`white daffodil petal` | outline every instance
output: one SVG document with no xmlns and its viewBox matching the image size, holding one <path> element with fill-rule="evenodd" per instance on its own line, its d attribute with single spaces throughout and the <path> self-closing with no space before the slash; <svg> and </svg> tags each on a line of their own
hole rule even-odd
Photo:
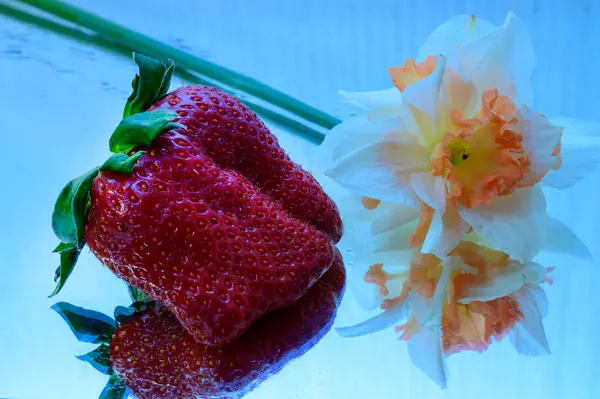
<svg viewBox="0 0 600 399">
<path fill-rule="evenodd" d="M 540 307 L 545 306 L 537 303 L 536 296 L 543 296 L 545 299 L 545 294 L 540 294 L 539 291 L 544 292 L 539 286 L 528 285 L 512 295 L 519 305 L 519 309 L 523 314 L 523 318 L 514 327 L 510 334 L 510 341 L 518 352 L 525 355 L 534 356 L 542 356 L 550 354 L 549 345 L 545 333 L 542 321 L 543 314 Z"/>
<path fill-rule="evenodd" d="M 373 143 L 381 141 L 392 132 L 397 132 L 403 129 L 401 123 L 398 119 L 390 119 L 375 121 L 368 121 L 366 117 L 361 116 L 349 119 L 335 126 L 326 136 L 324 140 L 317 148 L 315 152 L 315 164 L 325 166 L 319 169 L 326 170 L 334 162 L 360 148 Z"/>
<path fill-rule="evenodd" d="M 527 264 L 523 264 L 516 262 L 511 262 L 508 266 L 502 269 L 499 273 L 489 280 L 476 283 L 471 283 L 463 290 L 465 297 L 458 300 L 458 302 L 466 304 L 475 301 L 480 301 L 484 302 L 489 301 L 506 296 L 522 288 L 524 285 L 529 283 L 538 284 L 542 283 L 545 277 L 546 269 L 542 266 L 533 262 Z"/>
<path fill-rule="evenodd" d="M 518 110 L 518 122 L 514 127 L 515 131 L 520 132 L 523 138 L 522 145 L 524 150 L 531 160 L 530 170 L 525 176 L 521 183 L 524 185 L 532 185 L 538 183 L 545 176 L 556 161 L 556 157 L 553 153 L 561 138 L 564 129 L 560 126 L 555 125 L 547 119 L 532 111 L 528 107 L 523 107 Z"/>
<path fill-rule="evenodd" d="M 427 253 L 431 253 L 439 257 L 443 257 L 456 247 L 470 227 L 467 224 L 460 216 L 456 208 L 446 203 L 446 194 L 444 182 L 442 178 L 434 176 L 430 173 L 416 173 L 411 176 L 411 186 L 419 198 L 426 204 L 435 210 L 433 218 L 423 245 L 422 252 Z"/>
<path fill-rule="evenodd" d="M 348 266 L 349 272 L 347 278 L 347 282 L 348 290 L 355 300 L 359 307 L 365 310 L 373 310 L 379 307 L 384 298 L 380 291 L 379 287 L 374 284 L 370 284 L 364 281 L 364 274 L 368 268 L 362 266 L 355 269 L 353 266 Z"/>
<path fill-rule="evenodd" d="M 366 111 L 367 116 L 371 120 L 379 119 L 397 115 L 402 104 L 402 94 L 397 88 L 394 87 L 384 90 L 365 92 L 351 92 L 340 90 L 339 93 L 343 101 L 354 105 Z"/>
<path fill-rule="evenodd" d="M 421 171 L 428 167 L 428 155 L 425 148 L 395 141 L 381 141 L 361 148 L 344 157 L 324 173 L 344 187 L 354 192 L 377 199 L 407 204 L 416 206 L 414 194 L 407 183 L 408 174 L 417 171 Z"/>
<path fill-rule="evenodd" d="M 338 328 L 335 329 L 342 337 L 356 337 L 371 334 L 383 330 L 392 326 L 405 317 L 406 317 L 406 301 L 400 301 L 396 303 L 389 309 L 366 321 L 353 326 Z"/>
<path fill-rule="evenodd" d="M 417 208 L 405 205 L 388 202 L 382 202 L 377 208 L 373 210 L 372 234 L 378 234 L 383 233 L 404 225 L 418 218 L 419 214 Z"/>
<path fill-rule="evenodd" d="M 548 220 L 548 234 L 543 251 L 552 253 L 570 255 L 586 261 L 594 262 L 595 261 L 588 248 L 564 223 L 555 218 L 549 217 Z"/>
<path fill-rule="evenodd" d="M 438 63 L 436 70 L 426 78 L 410 85 L 406 88 L 403 94 L 403 102 L 410 111 L 412 121 L 409 122 L 408 118 L 405 116 L 407 126 L 415 125 L 423 145 L 427 146 L 438 141 L 440 134 L 440 115 L 443 113 L 449 113 L 450 109 L 441 109 L 442 103 L 440 102 L 441 96 L 441 90 L 445 68 L 445 58 L 441 57 L 436 58 Z"/>
<path fill-rule="evenodd" d="M 423 60 L 429 55 L 435 55 L 444 54 L 454 50 L 458 47 L 463 46 L 467 43 L 477 39 L 491 30 L 494 29 L 494 25 L 482 19 L 477 18 L 473 15 L 460 15 L 453 17 L 433 31 L 423 44 L 418 53 L 418 59 Z"/>
<path fill-rule="evenodd" d="M 551 119 L 553 124 L 564 127 L 564 132 L 561 141 L 561 148 L 560 152 L 562 160 L 560 167 L 556 170 L 550 170 L 542 181 L 543 184 L 560 189 L 572 186 L 591 174 L 596 168 L 600 160 L 600 123 L 591 121 L 587 121 L 564 118 Z"/>
<path fill-rule="evenodd" d="M 479 39 L 471 42 L 464 46 L 457 49 L 456 53 L 461 60 L 464 69 L 475 85 L 479 93 L 490 88 L 497 88 L 500 94 L 508 96 L 519 104 L 531 104 L 533 100 L 531 81 L 531 77 L 535 64 L 535 56 L 532 43 L 528 34 L 521 21 L 514 14 L 509 12 L 503 25 L 490 31 Z"/>
<path fill-rule="evenodd" d="M 408 342 L 408 350 L 409 356 L 413 364 L 422 371 L 444 390 L 447 386 L 448 373 L 443 350 L 441 327 L 437 326 L 425 327 L 417 327 L 413 332 Z"/>
<path fill-rule="evenodd" d="M 461 216 L 475 231 L 496 248 L 507 253 L 513 258 L 524 263 L 529 261 L 542 250 L 546 239 L 547 229 L 546 201 L 543 193 L 538 185 L 531 188 L 521 188 L 509 195 L 496 197 L 490 205 L 481 205 L 472 209 L 462 208 L 458 209 Z"/>
<path fill-rule="evenodd" d="M 377 252 L 390 251 L 401 251 L 410 249 L 408 239 L 410 235 L 415 229 L 417 224 L 417 219 L 387 232 L 378 234 L 376 236 L 376 243 L 373 250 Z"/>
</svg>

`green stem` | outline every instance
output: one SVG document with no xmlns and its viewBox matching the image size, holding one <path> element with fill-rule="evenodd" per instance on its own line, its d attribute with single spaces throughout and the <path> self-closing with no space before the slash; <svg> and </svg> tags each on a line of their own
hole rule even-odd
<svg viewBox="0 0 600 399">
<path fill-rule="evenodd" d="M 172 58 L 178 67 L 193 71 L 266 101 L 326 129 L 330 129 L 339 123 L 338 119 L 285 94 L 263 84 L 256 80 L 215 64 L 211 62 L 156 40 L 74 6 L 61 1 L 51 0 L 17 0 L 94 31 L 110 40 L 127 47 L 132 51 L 144 53 L 159 58 Z"/>
<path fill-rule="evenodd" d="M 93 35 L 74 28 L 63 25 L 23 11 L 4 4 L 0 3 L 0 14 L 19 21 L 49 30 L 85 45 L 90 45 L 104 49 L 104 50 L 121 56 L 130 58 L 132 51 L 128 48 L 118 43 L 111 42 L 100 36 Z M 312 128 L 292 118 L 286 116 L 246 98 L 241 100 L 244 104 L 265 119 L 278 125 L 296 132 L 304 136 L 310 140 L 320 144 L 324 138 L 325 134 L 321 131 Z M 212 86 L 234 95 L 233 91 L 181 68 L 176 68 L 174 74 L 180 78 L 190 83 L 206 85 Z"/>
</svg>

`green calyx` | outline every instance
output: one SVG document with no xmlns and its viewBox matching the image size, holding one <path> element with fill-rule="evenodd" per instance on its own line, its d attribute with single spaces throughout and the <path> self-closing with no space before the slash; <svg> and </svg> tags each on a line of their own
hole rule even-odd
<svg viewBox="0 0 600 399">
<path fill-rule="evenodd" d="M 156 101 L 168 93 L 172 76 L 174 69 L 174 62 L 170 59 L 166 62 L 138 53 L 134 53 L 134 62 L 139 66 L 139 74 L 137 74 L 132 82 L 133 91 L 127 101 L 124 111 L 123 118 L 126 118 L 130 116 L 146 110 Z"/>
<path fill-rule="evenodd" d="M 127 388 L 121 379 L 117 375 L 112 375 L 109 380 L 107 384 L 101 393 L 98 399 L 124 399 L 128 397 L 127 392 Z"/>
<path fill-rule="evenodd" d="M 118 306 L 115 310 L 115 319 L 101 313 L 75 306 L 65 302 L 56 303 L 52 308 L 62 317 L 80 342 L 100 344 L 96 349 L 82 355 L 76 356 L 79 360 L 86 362 L 102 373 L 110 376 L 109 380 L 98 399 L 125 399 L 127 395 L 127 387 L 111 367 L 110 350 L 110 344 L 117 327 L 137 314 L 146 310 L 155 304 L 152 299 L 148 297 L 135 287 L 128 285 L 130 296 L 134 302 L 128 307 Z"/>
<path fill-rule="evenodd" d="M 173 111 L 162 109 L 155 110 L 136 114 L 123 119 L 113 133 L 109 141 L 109 147 L 112 153 L 127 153 L 140 146 L 148 146 L 164 131 L 177 127 L 183 127 L 183 125 L 170 122 L 179 116 Z"/>
<path fill-rule="evenodd" d="M 56 285 L 50 297 L 56 295 L 62 288 L 66 282 L 74 267 L 81 251 L 85 244 L 84 235 L 84 230 L 86 215 L 90 204 L 89 191 L 94 179 L 98 173 L 98 168 L 94 168 L 83 175 L 69 182 L 61 191 L 55 205 L 52 217 L 52 226 L 56 236 L 62 241 L 53 251 L 60 254 L 60 264 L 55 273 L 55 279 Z"/>
<path fill-rule="evenodd" d="M 59 293 L 73 270 L 81 251 L 85 245 L 84 231 L 87 212 L 91 204 L 89 192 L 94 180 L 100 172 L 131 173 L 138 160 L 146 154 L 136 148 L 150 146 L 155 139 L 166 131 L 183 125 L 172 122 L 178 115 L 173 111 L 162 109 L 145 111 L 156 101 L 168 93 L 175 64 L 170 59 L 166 62 L 141 54 L 134 53 L 134 60 L 140 69 L 132 83 L 133 92 L 127 101 L 124 112 L 124 117 L 110 137 L 109 148 L 113 155 L 102 165 L 69 182 L 61 191 L 55 205 L 52 217 L 52 227 L 61 244 L 53 251 L 60 254 L 60 263 L 55 273 L 56 286 L 50 297 Z"/>
</svg>

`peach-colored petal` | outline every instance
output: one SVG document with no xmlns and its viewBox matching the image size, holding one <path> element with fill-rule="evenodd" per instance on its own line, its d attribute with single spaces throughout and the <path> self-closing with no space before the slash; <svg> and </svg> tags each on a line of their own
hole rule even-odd
<svg viewBox="0 0 600 399">
<path fill-rule="evenodd" d="M 393 83 L 400 92 L 404 92 L 406 87 L 414 83 L 422 80 L 431 74 L 436 68 L 436 56 L 427 56 L 423 62 L 417 63 L 412 59 L 407 59 L 402 66 L 389 67 L 388 71 Z"/>
<path fill-rule="evenodd" d="M 473 208 L 483 204 L 489 204 L 495 197 L 509 194 L 522 185 L 522 181 L 529 171 L 531 161 L 524 153 L 522 142 L 523 137 L 512 128 L 517 123 L 515 106 L 509 98 L 499 95 L 497 90 L 487 90 L 482 97 L 481 111 L 474 118 L 465 118 L 459 110 L 453 111 L 453 122 L 462 128 L 456 132 L 447 132 L 440 143 L 436 146 L 432 156 L 433 174 L 444 178 L 448 183 L 448 196 L 453 203 L 462 207 Z"/>
<path fill-rule="evenodd" d="M 521 182 L 521 185 L 532 185 L 540 182 L 551 169 L 557 166 L 557 163 L 560 159 L 561 137 L 563 133 L 563 127 L 555 125 L 547 119 L 532 111 L 526 107 L 522 107 L 518 112 L 517 116 L 518 120 L 513 127 L 522 137 L 522 149 L 531 161 L 529 169 Z"/>
</svg>

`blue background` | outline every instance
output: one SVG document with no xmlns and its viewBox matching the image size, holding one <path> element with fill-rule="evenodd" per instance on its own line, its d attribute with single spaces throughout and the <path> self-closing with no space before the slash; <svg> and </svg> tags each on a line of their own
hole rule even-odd
<svg viewBox="0 0 600 399">
<path fill-rule="evenodd" d="M 339 117 L 348 112 L 338 103 L 337 89 L 356 91 L 389 88 L 387 68 L 415 55 L 419 46 L 431 31 L 456 13 L 471 13 L 500 25 L 509 9 L 520 17 L 532 35 L 538 61 L 534 79 L 536 94 L 535 110 L 546 115 L 600 120 L 600 55 L 600 0 L 575 0 L 454 1 L 442 0 L 252 0 L 71 0 L 72 3 L 251 76 Z M 96 399 L 107 378 L 73 357 L 91 348 L 76 341 L 62 320 L 48 309 L 54 301 L 46 298 L 53 288 L 52 276 L 58 259 L 51 251 L 57 243 L 49 224 L 54 200 L 65 182 L 103 161 L 108 154 L 107 138 L 119 120 L 136 68 L 130 60 L 0 15 L 0 261 L 0 397 L 27 399 Z M 391 330 L 360 339 L 343 339 L 332 331 L 314 349 L 248 395 L 247 399 L 287 399 L 446 398 L 451 399 L 508 398 L 600 398 L 600 348 L 597 337 L 600 326 L 600 274 L 598 268 L 566 257 L 543 259 L 554 271 L 555 285 L 547 289 L 551 309 L 545 323 L 552 355 L 538 359 L 519 356 L 506 341 L 494 345 L 486 354 L 462 353 L 449 358 L 450 380 L 448 390 L 442 391 L 409 363 L 405 343 L 399 341 Z M 128 300 L 125 287 L 86 250 L 64 291 L 56 298 L 108 313 Z M 598 259 L 600 172 L 596 172 L 572 189 L 549 195 L 549 211 L 576 231 Z M 276 127 L 272 128 L 294 160 L 309 166 L 313 144 Z M 341 306 L 336 326 L 349 325 L 370 315 L 357 307 L 349 293 Z M 173 87 L 186 83 L 176 77 Z M 0 5 L 14 2 L 0 0 Z"/>
</svg>

